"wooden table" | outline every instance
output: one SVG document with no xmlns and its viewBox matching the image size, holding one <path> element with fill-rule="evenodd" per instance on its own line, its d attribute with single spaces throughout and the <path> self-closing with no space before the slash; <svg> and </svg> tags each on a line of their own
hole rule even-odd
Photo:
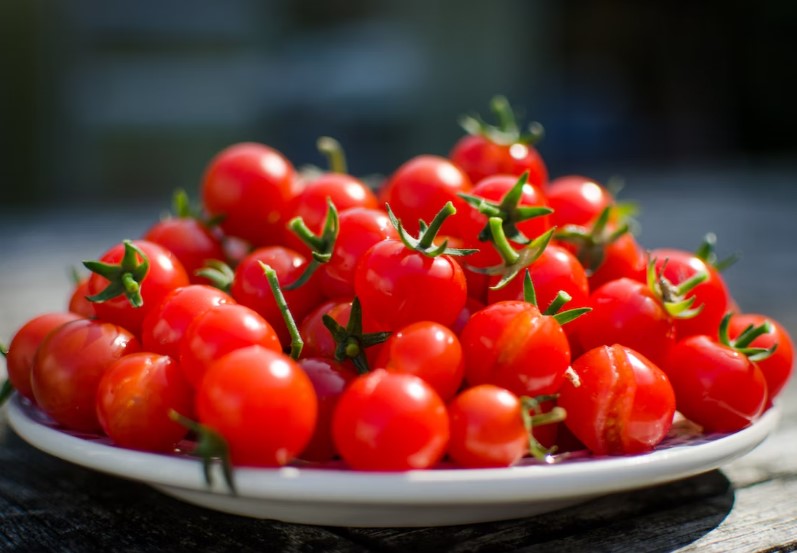
<svg viewBox="0 0 797 553">
<path fill-rule="evenodd" d="M 4 414 L 0 414 L 0 550 L 17 551 L 450 551 L 785 551 L 797 548 L 797 385 L 791 383 L 780 401 L 783 414 L 777 431 L 756 450 L 718 470 L 665 485 L 603 497 L 581 505 L 527 519 L 440 528 L 374 529 L 316 527 L 237 517 L 183 504 L 143 485 L 80 468 L 34 449 L 9 429 Z M 720 253 L 742 250 L 743 260 L 725 273 L 730 287 L 742 308 L 770 314 L 797 336 L 797 298 L 792 281 L 797 273 L 795 171 L 755 171 L 745 170 L 629 175 L 626 195 L 642 204 L 640 241 L 649 248 L 666 245 L 693 249 L 707 230 L 718 233 Z M 3 257 L 0 263 L 0 339 L 7 342 L 19 326 L 34 314 L 63 307 L 69 287 L 68 267 L 98 255 L 114 241 L 139 235 L 158 214 L 161 208 L 143 204 L 96 213 L 92 208 L 27 212 L 0 208 L 0 234 L 3 238 Z"/>
</svg>

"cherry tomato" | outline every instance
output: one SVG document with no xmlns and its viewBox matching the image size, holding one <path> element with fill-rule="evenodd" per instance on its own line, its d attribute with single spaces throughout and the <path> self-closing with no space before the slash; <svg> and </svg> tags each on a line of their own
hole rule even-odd
<svg viewBox="0 0 797 553">
<path fill-rule="evenodd" d="M 748 346 L 767 349 L 778 344 L 771 356 L 756 362 L 767 382 L 768 397 L 770 402 L 779 395 L 785 385 L 788 381 L 793 369 L 794 353 L 794 344 L 788 332 L 781 324 L 770 317 L 753 313 L 746 313 L 742 314 L 735 314 L 731 317 L 728 328 L 729 339 L 736 339 L 749 325 L 758 326 L 767 321 L 771 324 L 771 331 L 761 335 L 754 339 Z"/>
<path fill-rule="evenodd" d="M 447 220 L 443 226 L 443 233 L 456 236 L 461 234 L 462 220 L 468 217 L 469 206 L 457 195 L 462 192 L 469 193 L 472 187 L 471 181 L 464 172 L 450 161 L 442 157 L 429 155 L 422 155 L 413 158 L 401 165 L 391 176 L 381 194 L 382 199 L 388 204 L 410 234 L 417 235 L 420 229 L 418 220 L 430 221 L 447 202 L 451 201 L 458 212 Z"/>
<path fill-rule="evenodd" d="M 226 440 L 232 464 L 236 466 L 253 466 L 266 467 L 281 466 L 293 460 L 308 444 L 314 431 L 317 418 L 317 401 L 311 381 L 298 364 L 288 356 L 259 346 L 251 346 L 231 352 L 212 363 L 196 394 L 196 411 L 199 422 L 217 432 Z"/>
<path fill-rule="evenodd" d="M 94 303 L 88 300 L 86 296 L 90 295 L 88 288 L 88 284 L 89 278 L 87 277 L 79 280 L 75 285 L 69 298 L 68 305 L 69 312 L 74 313 L 84 318 L 94 318 L 96 314 Z"/>
<path fill-rule="evenodd" d="M 508 145 L 496 144 L 486 137 L 469 135 L 461 138 L 454 146 L 449 155 L 453 162 L 463 169 L 474 183 L 486 177 L 497 174 L 508 174 L 518 176 L 527 171 L 529 172 L 529 182 L 543 187 L 548 181 L 548 172 L 542 157 L 534 146 L 518 143 Z"/>
<path fill-rule="evenodd" d="M 147 258 L 149 266 L 140 283 L 139 291 L 141 302 L 140 307 L 135 307 L 125 294 L 100 302 L 95 302 L 95 311 L 98 319 L 120 325 L 138 335 L 145 317 L 149 311 L 157 306 L 164 296 L 176 288 L 189 285 L 189 279 L 182 265 L 172 253 L 161 246 L 144 240 L 138 240 L 130 242 Z M 99 262 L 112 265 L 121 263 L 129 246 L 125 243 L 118 243 L 100 257 Z M 92 296 L 106 289 L 110 282 L 107 278 L 95 272 L 89 277 L 88 290 Z M 139 253 L 134 253 L 139 264 L 143 261 Z"/>
<path fill-rule="evenodd" d="M 603 210 L 614 203 L 614 199 L 607 189 L 593 180 L 579 175 L 567 175 L 551 180 L 545 192 L 548 204 L 554 211 L 551 215 L 552 226 L 561 227 L 568 225 L 575 225 L 587 227 L 594 223 Z"/>
<path fill-rule="evenodd" d="M 34 363 L 37 350 L 45 338 L 54 330 L 68 322 L 80 319 L 80 315 L 70 312 L 52 312 L 39 315 L 29 320 L 17 330 L 9 345 L 6 359 L 8 379 L 19 394 L 31 400 L 34 399 L 31 383 L 31 373 Z"/>
<path fill-rule="evenodd" d="M 649 360 L 630 348 L 616 344 L 608 346 L 601 346 L 587 352 L 574 361 L 572 367 L 578 377 L 579 385 L 566 381 L 560 390 L 557 404 L 566 410 L 565 425 L 589 450 L 598 455 L 622 455 L 643 453 L 651 450 L 665 438 L 671 427 L 676 404 L 673 388 L 665 373 Z"/>
<path fill-rule="evenodd" d="M 593 310 L 583 316 L 576 328 L 576 338 L 584 352 L 602 345 L 619 344 L 630 348 L 643 355 L 658 365 L 662 365 L 676 340 L 675 323 L 673 318 L 666 310 L 661 299 L 645 284 L 628 278 L 621 278 L 605 284 L 591 294 L 589 305 Z"/>
<path fill-rule="evenodd" d="M 257 345 L 273 351 L 282 351 L 282 347 L 275 331 L 267 321 L 255 311 L 240 304 L 221 304 L 206 310 L 195 318 L 186 329 L 183 338 L 179 344 L 179 359 L 180 365 L 187 379 L 195 388 L 199 386 L 212 362 L 232 351 L 253 345 Z"/>
<path fill-rule="evenodd" d="M 626 232 L 615 240 L 604 246 L 602 262 L 592 272 L 588 270 L 590 289 L 595 290 L 607 282 L 621 278 L 629 278 L 644 283 L 646 279 L 645 274 L 649 257 L 645 251 L 639 244 L 632 234 Z"/>
<path fill-rule="evenodd" d="M 522 405 L 520 399 L 514 394 L 503 388 L 489 384 L 481 384 L 467 389 L 458 394 L 448 405 L 450 424 L 450 438 L 447 452 L 452 461 L 460 466 L 472 468 L 491 467 L 504 467 L 513 465 L 529 452 L 529 437 L 522 418 Z"/>
<path fill-rule="evenodd" d="M 275 271 L 287 304 L 295 320 L 300 321 L 322 301 L 323 297 L 315 279 L 317 274 L 313 275 L 309 281 L 297 289 L 289 290 L 285 286 L 296 281 L 303 273 L 308 263 L 307 259 L 293 250 L 280 246 L 271 246 L 256 249 L 243 259 L 236 268 L 230 291 L 233 298 L 241 304 L 249 307 L 259 313 L 276 331 L 284 348 L 290 346 L 290 335 L 260 262 L 269 266 Z"/>
<path fill-rule="evenodd" d="M 332 436 L 332 418 L 340 396 L 348 385 L 358 376 L 352 367 L 335 361 L 330 358 L 314 357 L 305 357 L 298 361 L 312 383 L 318 402 L 318 414 L 314 432 L 310 441 L 299 456 L 303 460 L 315 462 L 323 462 L 331 460 L 337 456 L 337 452 Z"/>
<path fill-rule="evenodd" d="M 320 357 L 333 358 L 337 345 L 334 338 L 328 328 L 324 325 L 323 320 L 324 315 L 328 315 L 340 324 L 345 327 L 349 321 L 351 310 L 352 302 L 344 300 L 330 300 L 319 305 L 304 318 L 298 327 L 303 342 L 302 357 Z"/>
<path fill-rule="evenodd" d="M 31 383 L 35 401 L 48 416 L 67 429 L 88 432 L 99 432 L 101 427 L 96 410 L 97 389 L 101 378 L 113 362 L 122 357 L 140 350 L 139 342 L 131 332 L 118 325 L 97 320 L 79 319 L 62 325 L 49 334 L 39 347 L 31 374 Z"/>
<path fill-rule="evenodd" d="M 691 421 L 703 427 L 705 432 L 734 432 L 751 424 L 764 410 L 767 400 L 767 386 L 765 377 L 759 368 L 742 353 L 705 335 L 689 336 L 678 342 L 672 350 L 664 367 L 675 391 L 678 411 Z"/>
<path fill-rule="evenodd" d="M 729 308 L 730 295 L 724 280 L 718 270 L 698 257 L 694 253 L 670 248 L 660 248 L 650 251 L 650 258 L 655 259 L 656 267 L 671 284 L 675 286 L 687 281 L 699 274 L 703 273 L 708 277 L 689 291 L 684 297 L 689 298 L 695 297 L 694 307 L 701 310 L 693 317 L 675 320 L 677 339 L 699 334 L 716 335 L 720 323 Z"/>
<path fill-rule="evenodd" d="M 301 182 L 297 179 L 293 165 L 281 153 L 266 145 L 255 143 L 240 143 L 229 146 L 220 152 L 210 161 L 202 180 L 201 193 L 203 205 L 211 216 L 223 216 L 220 226 L 227 234 L 245 239 L 256 247 L 282 243 L 289 212 L 288 207 L 301 190 Z"/>
<path fill-rule="evenodd" d="M 194 319 L 208 309 L 217 305 L 235 303 L 232 297 L 220 290 L 206 285 L 194 284 L 175 289 L 165 296 L 158 305 L 149 312 L 142 323 L 141 340 L 144 349 L 148 351 L 168 355 L 175 358 L 179 356 L 180 344 L 188 327 Z"/>
<path fill-rule="evenodd" d="M 196 274 L 198 270 L 203 268 L 208 261 L 215 260 L 222 261 L 226 259 L 220 236 L 212 231 L 203 223 L 196 218 L 188 217 L 170 217 L 161 220 L 152 225 L 143 235 L 142 239 L 158 244 L 172 252 L 184 267 L 192 283 L 207 283 L 207 279 Z"/>
<path fill-rule="evenodd" d="M 441 324 L 428 321 L 420 321 L 406 326 L 393 333 L 380 350 L 375 367 L 385 369 L 389 372 L 413 374 L 423 379 L 436 391 L 443 401 L 451 399 L 461 386 L 464 372 L 464 362 L 462 349 L 459 340 L 454 332 Z"/>
<path fill-rule="evenodd" d="M 332 428 L 334 442 L 343 460 L 354 470 L 385 471 L 400 471 L 433 467 L 444 455 L 449 436 L 449 422 L 445 404 L 429 385 L 419 377 L 410 374 L 392 373 L 378 369 L 351 382 L 339 399 L 334 415 Z"/>
<path fill-rule="evenodd" d="M 459 263 L 446 254 L 432 257 L 408 248 L 401 241 L 389 239 L 379 242 L 370 248 L 362 257 L 355 273 L 354 290 L 362 305 L 364 316 L 372 320 L 380 330 L 396 330 L 411 323 L 424 320 L 437 322 L 445 326 L 451 326 L 459 315 L 466 302 L 467 294 L 465 277 Z"/>
<path fill-rule="evenodd" d="M 354 276 L 357 263 L 364 253 L 373 245 L 388 238 L 397 239 L 398 235 L 384 210 L 355 207 L 340 211 L 339 217 L 339 231 L 335 243 L 331 259 L 322 266 L 319 278 L 320 284 L 325 296 L 331 298 L 352 299 L 354 295 Z"/>
<path fill-rule="evenodd" d="M 193 391 L 175 360 L 168 356 L 145 352 L 140 352 L 124 356 L 110 364 L 100 380 L 97 389 L 97 415 L 104 432 L 119 446 L 133 449 L 153 451 L 171 451 L 187 432 L 185 427 L 169 418 L 171 409 L 189 418 L 193 413 Z"/>
<path fill-rule="evenodd" d="M 523 301 L 503 301 L 489 305 L 471 316 L 460 335 L 465 361 L 465 379 L 468 385 L 493 384 L 507 389 L 519 396 L 535 397 L 541 395 L 555 393 L 561 385 L 571 361 L 570 346 L 560 324 L 552 316 L 544 316 L 533 304 Z"/>
</svg>

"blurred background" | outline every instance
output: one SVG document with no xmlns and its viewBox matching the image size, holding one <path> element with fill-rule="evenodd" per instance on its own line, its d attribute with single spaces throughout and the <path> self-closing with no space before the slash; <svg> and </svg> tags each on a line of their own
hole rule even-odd
<svg viewBox="0 0 797 553">
<path fill-rule="evenodd" d="M 797 103 L 793 100 L 797 46 L 797 3 L 786 0 L 750 3 L 648 3 L 613 0 L 504 0 L 493 2 L 470 0 L 291 0 L 139 0 L 131 3 L 94 0 L 4 0 L 0 4 L 0 60 L 0 202 L 6 206 L 151 199 L 167 204 L 177 186 L 195 191 L 209 157 L 225 146 L 241 140 L 259 140 L 284 152 L 296 165 L 324 162 L 315 149 L 315 137 L 324 134 L 338 138 L 347 150 L 352 173 L 388 173 L 409 157 L 421 153 L 445 154 L 462 132 L 456 121 L 460 113 L 477 111 L 489 117 L 488 101 L 496 92 L 506 95 L 526 119 L 543 123 L 547 134 L 539 146 L 553 176 L 581 171 L 599 179 L 665 167 L 766 167 L 793 173 L 797 149 Z"/>
</svg>

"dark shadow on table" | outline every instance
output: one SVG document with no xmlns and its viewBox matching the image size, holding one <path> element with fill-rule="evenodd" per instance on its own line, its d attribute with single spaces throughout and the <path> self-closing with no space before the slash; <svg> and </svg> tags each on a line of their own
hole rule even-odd
<svg viewBox="0 0 797 553">
<path fill-rule="evenodd" d="M 734 490 L 725 475 L 716 471 L 658 487 L 609 496 L 566 509 L 526 519 L 450 527 L 357 529 L 308 526 L 260 520 L 223 514 L 179 502 L 147 486 L 87 470 L 42 453 L 21 440 L 7 426 L 0 429 L 0 551 L 132 551 L 209 552 L 222 551 L 299 552 L 368 551 L 423 552 L 590 551 L 668 551 L 690 544 L 716 527 L 729 514 L 734 502 Z"/>
</svg>

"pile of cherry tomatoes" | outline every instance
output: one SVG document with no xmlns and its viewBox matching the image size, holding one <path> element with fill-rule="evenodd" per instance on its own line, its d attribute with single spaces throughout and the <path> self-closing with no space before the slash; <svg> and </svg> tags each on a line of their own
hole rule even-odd
<svg viewBox="0 0 797 553">
<path fill-rule="evenodd" d="M 407 161 L 381 182 L 368 184 L 348 173 L 340 146 L 329 137 L 318 141 L 331 167 L 301 173 L 281 152 L 260 143 L 233 144 L 212 158 L 199 186 L 200 208 L 193 214 L 184 194 L 177 194 L 174 216 L 158 220 L 138 239 L 122 240 L 85 266 L 91 271 L 76 287 L 67 310 L 41 314 L 20 327 L 7 351 L 8 380 L 23 401 L 30 401 L 66 431 L 104 434 L 119 447 L 169 453 L 188 439 L 206 459 L 224 458 L 232 466 L 316 465 L 331 462 L 354 469 L 397 471 L 441 466 L 508 467 L 529 456 L 550 460 L 550 453 L 586 449 L 597 455 L 627 455 L 651 451 L 669 434 L 676 410 L 706 432 L 733 432 L 747 426 L 769 408 L 792 372 L 793 344 L 783 327 L 767 316 L 740 312 L 724 282 L 709 238 L 697 252 L 643 249 L 632 234 L 628 211 L 608 187 L 580 175 L 551 179 L 533 142 L 541 136 L 538 124 L 522 130 L 503 97 L 493 100 L 497 126 L 471 116 L 462 121 L 469 133 L 456 143 L 448 156 L 420 155 Z"/>
</svg>

